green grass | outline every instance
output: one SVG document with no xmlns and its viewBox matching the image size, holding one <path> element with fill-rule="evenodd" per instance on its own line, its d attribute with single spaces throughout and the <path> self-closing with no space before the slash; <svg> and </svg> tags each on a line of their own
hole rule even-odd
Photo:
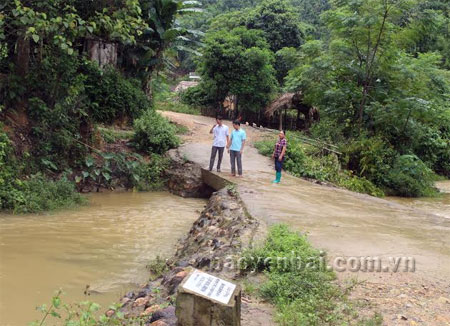
<svg viewBox="0 0 450 326">
<path fill-rule="evenodd" d="M 132 139 L 134 135 L 134 131 L 130 130 L 123 130 L 119 129 L 102 127 L 98 127 L 100 134 L 106 143 L 114 143 L 118 140 L 128 140 Z"/>
<path fill-rule="evenodd" d="M 252 292 L 258 291 L 261 296 L 276 306 L 277 310 L 275 319 L 281 326 L 295 326 L 302 325 L 306 326 L 327 325 L 333 326 L 344 325 L 382 325 L 382 318 L 376 313 L 373 318 L 367 319 L 359 318 L 354 306 L 347 297 L 347 290 L 340 287 L 335 281 L 336 277 L 334 273 L 326 268 L 326 255 L 311 246 L 305 236 L 291 231 L 284 225 L 277 225 L 272 227 L 266 240 L 262 246 L 244 252 L 241 268 L 244 272 L 254 271 L 264 273 L 267 279 L 258 289 L 247 284 L 244 288 L 250 288 Z M 270 257 L 270 261 L 265 259 Z"/>
<path fill-rule="evenodd" d="M 179 101 L 175 99 L 168 98 L 168 99 L 157 101 L 155 103 L 155 109 L 158 110 L 165 111 L 169 111 L 188 114 L 197 115 L 201 115 L 201 111 L 199 108 L 195 107 L 182 103 Z"/>
</svg>

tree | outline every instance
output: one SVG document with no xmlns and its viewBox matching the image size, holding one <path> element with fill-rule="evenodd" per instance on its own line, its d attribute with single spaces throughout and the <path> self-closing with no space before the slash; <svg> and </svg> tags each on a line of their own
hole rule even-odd
<svg viewBox="0 0 450 326">
<path fill-rule="evenodd" d="M 295 12 L 293 7 L 285 0 L 265 0 L 254 9 L 246 8 L 238 12 L 234 11 L 217 16 L 211 23 L 211 30 L 220 30 L 228 27 L 231 29 L 240 26 L 244 26 L 250 29 L 262 30 L 271 50 L 275 52 L 285 47 L 297 47 L 301 45 L 303 37 L 298 16 Z"/>
<path fill-rule="evenodd" d="M 200 70 L 203 78 L 202 83 L 206 83 L 214 93 L 212 97 L 220 107 L 227 95 L 237 95 L 240 113 L 245 116 L 249 111 L 258 113 L 268 102 L 276 86 L 276 82 L 272 65 L 273 57 L 262 31 L 254 30 L 249 30 L 244 27 L 238 27 L 229 32 L 225 30 L 209 33 L 206 38 Z"/>
<path fill-rule="evenodd" d="M 246 23 L 247 28 L 252 29 L 259 29 L 265 32 L 265 36 L 270 46 L 270 49 L 275 52 L 285 47 L 297 47 L 301 45 L 302 41 L 302 33 L 299 27 L 299 22 L 298 17 L 295 13 L 293 8 L 286 1 L 280 0 L 266 0 L 253 11 L 249 13 Z"/>
<path fill-rule="evenodd" d="M 330 5 L 328 0 L 290 0 L 291 4 L 295 9 L 296 12 L 298 12 L 300 21 L 309 25 L 310 34 L 315 38 L 320 38 L 326 36 L 326 29 L 320 18 L 322 13 L 330 9 Z"/>
<path fill-rule="evenodd" d="M 200 32 L 188 30 L 176 24 L 176 18 L 181 15 L 200 12 L 203 11 L 197 6 L 201 4 L 196 1 L 156 0 L 151 1 L 142 1 L 143 20 L 149 25 L 138 39 L 137 44 L 127 48 L 126 53 L 127 67 L 135 74 L 139 75 L 143 83 L 143 89 L 148 96 L 151 97 L 151 80 L 153 71 L 161 69 L 165 61 L 164 55 L 164 51 L 175 44 L 174 50 L 189 50 L 188 48 L 176 43 L 176 41 L 184 40 L 189 41 L 187 34 L 194 34 Z"/>
<path fill-rule="evenodd" d="M 296 67 L 299 63 L 299 57 L 298 52 L 296 48 L 286 47 L 281 49 L 275 53 L 275 63 L 274 67 L 276 71 L 276 76 L 279 84 L 283 86 L 284 84 L 284 78 L 288 75 L 289 71 Z"/>
</svg>

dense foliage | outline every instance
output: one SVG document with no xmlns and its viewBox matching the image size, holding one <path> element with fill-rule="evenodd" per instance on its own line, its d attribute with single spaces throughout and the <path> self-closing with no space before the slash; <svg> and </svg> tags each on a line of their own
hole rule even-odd
<svg viewBox="0 0 450 326">
<path fill-rule="evenodd" d="M 220 107 L 225 98 L 231 93 L 237 96 L 239 105 L 251 111 L 256 111 L 267 103 L 275 86 L 274 70 L 272 64 L 274 59 L 262 32 L 257 30 L 250 30 L 243 27 L 237 27 L 230 31 L 222 30 L 207 35 L 200 70 L 203 77 L 202 83 L 196 88 L 208 89 L 206 96 L 214 103 Z M 193 95 L 199 95 L 201 101 L 202 93 Z M 195 92 L 196 87 L 190 93 Z"/>
<path fill-rule="evenodd" d="M 161 154 L 178 143 L 173 128 L 162 118 L 158 118 L 152 107 L 152 76 L 165 67 L 166 53 L 178 52 L 191 32 L 178 24 L 176 17 L 199 10 L 195 1 L 158 0 L 147 2 L 136 0 L 106 0 L 91 2 L 75 0 L 30 1 L 26 0 L 15 0 L 0 4 L 0 113 L 10 148 L 8 158 L 23 163 L 19 165 L 5 162 L 4 178 L 15 180 L 1 183 L 2 208 L 17 211 L 39 211 L 67 205 L 57 195 L 62 194 L 70 201 L 75 188 L 80 191 L 120 187 L 140 189 L 149 189 L 161 184 L 162 160 L 152 154 Z M 111 153 L 102 136 L 97 131 L 96 124 L 112 125 L 130 128 L 136 119 L 136 139 L 142 150 L 152 158 L 138 158 L 132 155 Z M 33 195 L 39 185 L 48 190 L 42 192 L 42 201 L 46 197 L 58 204 L 44 203 L 21 209 L 19 201 L 35 201 Z M 127 139 L 116 139 L 117 145 L 128 154 Z M 141 134 L 150 131 L 150 143 L 141 142 Z M 146 131 L 142 130 L 144 120 Z M 138 119 L 144 113 L 145 117 Z"/>
<path fill-rule="evenodd" d="M 150 110 L 143 114 L 140 118 L 135 121 L 134 125 L 135 133 L 133 141 L 137 149 L 144 152 L 161 154 L 172 148 L 176 147 L 179 143 L 176 134 L 176 127 L 171 125 L 164 117 Z"/>
<path fill-rule="evenodd" d="M 14 159 L 13 150 L 10 140 L 5 133 L 0 132 L 0 209 L 12 211 L 18 213 L 40 212 L 63 207 L 69 207 L 74 205 L 83 203 L 83 199 L 80 194 L 76 193 L 74 185 L 65 178 L 57 181 L 48 180 L 41 174 L 36 174 L 24 179 L 19 178 L 19 171 L 25 166 Z"/>
</svg>

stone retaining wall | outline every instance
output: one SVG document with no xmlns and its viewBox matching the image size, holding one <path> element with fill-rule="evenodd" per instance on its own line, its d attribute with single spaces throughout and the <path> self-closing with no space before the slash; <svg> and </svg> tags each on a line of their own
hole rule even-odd
<svg viewBox="0 0 450 326">
<path fill-rule="evenodd" d="M 120 310 L 127 316 L 131 318 L 136 317 L 142 318 L 145 325 L 162 326 L 175 326 L 177 321 L 174 307 L 176 291 L 179 285 L 192 268 L 201 269 L 217 276 L 232 279 L 239 277 L 239 270 L 231 262 L 246 248 L 252 245 L 255 234 L 263 228 L 258 221 L 251 217 L 242 201 L 236 188 L 227 181 L 216 174 L 203 170 L 196 164 L 182 159 L 177 151 L 173 151 L 169 154 L 173 161 L 172 170 L 168 171 L 169 181 L 168 185 L 171 192 L 186 197 L 201 197 L 208 193 L 212 194 L 206 207 L 194 223 L 186 237 L 179 241 L 175 255 L 166 261 L 168 271 L 158 279 L 147 284 L 138 291 L 129 293 L 121 299 L 122 306 Z M 113 315 L 116 311 L 110 310 L 105 314 Z M 214 187 L 219 190 L 212 193 Z"/>
</svg>

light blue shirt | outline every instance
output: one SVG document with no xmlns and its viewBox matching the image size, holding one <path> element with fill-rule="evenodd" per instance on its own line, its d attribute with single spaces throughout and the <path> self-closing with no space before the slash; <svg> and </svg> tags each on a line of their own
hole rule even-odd
<svg viewBox="0 0 450 326">
<path fill-rule="evenodd" d="M 246 140 L 246 133 L 242 128 L 238 130 L 233 130 L 233 132 L 231 134 L 231 143 L 230 150 L 235 151 L 241 151 L 242 146 L 242 142 Z"/>
</svg>

